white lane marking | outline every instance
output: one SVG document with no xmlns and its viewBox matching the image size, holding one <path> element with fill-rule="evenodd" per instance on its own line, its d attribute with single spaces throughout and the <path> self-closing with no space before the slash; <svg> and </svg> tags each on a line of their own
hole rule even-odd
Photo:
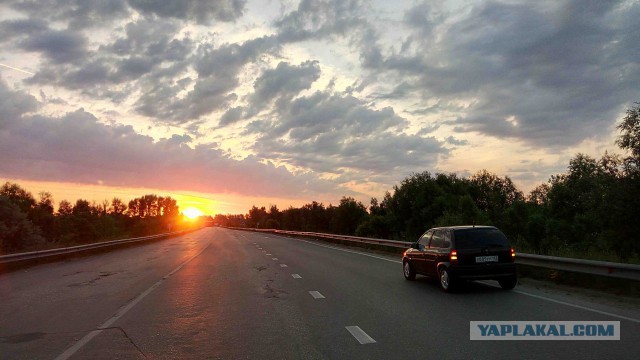
<svg viewBox="0 0 640 360">
<path fill-rule="evenodd" d="M 327 248 L 341 251 L 351 253 L 357 254 L 382 260 L 383 260 L 400 264 L 403 262 L 401 261 L 395 260 L 383 257 L 373 255 L 355 251 L 340 248 L 321 244 L 318 244 L 311 241 L 299 239 L 295 239 L 295 240 L 311 244 L 313 245 Z M 282 236 L 278 236 L 285 239 L 293 239 L 291 238 Z M 407 245 L 410 246 L 410 244 Z"/>
<path fill-rule="evenodd" d="M 285 264 L 280 264 L 280 267 L 284 267 L 283 268 L 288 266 Z"/>
<path fill-rule="evenodd" d="M 266 253 L 267 251 L 266 250 L 262 250 L 262 252 Z"/>
<path fill-rule="evenodd" d="M 358 326 L 346 326 L 345 328 L 349 331 L 354 338 L 361 344 L 365 344 L 376 343 L 376 341 L 367 334 Z"/>
<path fill-rule="evenodd" d="M 278 259 L 279 258 L 274 258 L 276 257 L 272 258 L 272 260 L 277 261 Z"/>
<path fill-rule="evenodd" d="M 322 294 L 317 291 L 309 291 L 309 294 L 315 299 L 321 299 L 325 298 Z"/>
<path fill-rule="evenodd" d="M 291 275 L 294 279 L 298 279 L 303 278 L 298 274 L 291 274 Z"/>
<path fill-rule="evenodd" d="M 538 295 L 532 294 L 518 290 L 512 290 L 512 291 L 523 295 L 532 297 L 572 307 L 577 308 L 588 311 L 618 318 L 631 321 L 633 322 L 640 323 L 640 319 L 637 319 L 595 309 L 562 301 Z M 300 241 L 314 245 L 327 248 L 361 255 L 378 259 L 396 263 L 400 264 L 403 262 L 399 261 L 390 259 L 359 252 L 355 251 L 348 250 L 336 247 L 319 244 L 306 240 L 298 239 L 294 240 Z M 293 239 L 289 237 L 278 236 L 285 239 Z M 495 286 L 490 284 L 486 285 Z"/>
<path fill-rule="evenodd" d="M 95 337 L 101 333 L 104 329 L 110 327 L 119 319 L 123 316 L 131 309 L 154 290 L 161 285 L 164 281 L 184 267 L 184 266 L 197 257 L 209 247 L 212 244 L 210 243 L 195 255 L 184 262 L 150 287 L 130 302 L 120 309 L 109 319 L 100 325 L 99 325 L 97 329 L 90 332 L 77 342 L 71 347 L 55 358 L 55 360 L 66 360 L 72 356 Z"/>
<path fill-rule="evenodd" d="M 640 323 L 639 319 L 632 318 L 603 311 L 579 305 L 573 304 L 566 302 L 545 297 L 525 292 L 518 290 L 512 290 L 512 292 L 527 296 L 560 304 L 576 308 L 593 312 L 630 321 Z"/>
<path fill-rule="evenodd" d="M 531 297 L 555 303 L 588 311 L 600 314 L 614 317 L 638 323 L 640 323 L 640 320 L 633 318 L 620 315 L 583 306 L 567 302 L 546 297 L 539 295 L 533 294 L 520 290 L 510 290 L 512 292 Z M 500 288 L 500 287 L 488 282 L 484 281 L 476 281 L 479 283 L 496 288 Z"/>
<path fill-rule="evenodd" d="M 269 256 L 273 255 L 271 253 L 266 253 L 265 255 Z"/>
</svg>

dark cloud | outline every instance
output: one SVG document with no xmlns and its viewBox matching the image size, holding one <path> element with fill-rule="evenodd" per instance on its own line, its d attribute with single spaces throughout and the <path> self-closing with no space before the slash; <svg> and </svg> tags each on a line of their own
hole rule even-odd
<svg viewBox="0 0 640 360">
<path fill-rule="evenodd" d="M 295 140 L 305 140 L 322 133 L 334 131 L 339 131 L 345 136 L 361 136 L 376 131 L 382 131 L 401 128 L 406 125 L 406 121 L 395 114 L 392 108 L 388 107 L 378 110 L 373 110 L 360 100 L 350 95 L 343 96 L 319 91 L 309 96 L 298 98 L 291 102 L 278 102 L 278 117 L 269 136 L 279 136 L 287 135 Z"/>
<path fill-rule="evenodd" d="M 195 45 L 189 37 L 178 33 L 182 30 L 173 20 L 149 20 L 141 19 L 126 24 L 123 28 L 123 34 L 112 41 L 99 46 L 98 51 L 92 52 L 78 62 L 68 64 L 44 63 L 39 70 L 28 82 L 32 84 L 56 85 L 73 90 L 77 90 L 94 98 L 107 99 L 117 103 L 128 98 L 137 89 L 170 86 L 179 87 L 178 92 L 189 84 L 176 78 L 190 66 L 189 60 L 193 53 Z"/>
<path fill-rule="evenodd" d="M 274 23 L 279 32 L 279 38 L 285 42 L 293 42 L 309 40 L 313 39 L 316 40 L 332 36 L 348 36 L 353 29 L 361 26 L 366 23 L 363 14 L 364 5 L 361 0 L 302 0 L 299 4 L 297 9 L 287 14 L 281 19 Z"/>
<path fill-rule="evenodd" d="M 20 38 L 49 31 L 48 23 L 40 19 L 34 19 L 30 18 L 28 19 L 7 20 L 0 22 L 0 43 L 9 41 L 15 38 Z"/>
<path fill-rule="evenodd" d="M 317 92 L 309 96 L 297 98 L 290 102 L 279 102 L 274 121 L 265 121 L 253 122 L 247 126 L 247 131 L 255 131 L 259 136 L 253 148 L 260 157 L 279 160 L 320 173 L 340 174 L 342 180 L 375 176 L 378 180 L 385 179 L 386 183 L 397 181 L 399 176 L 405 175 L 417 167 L 423 168 L 434 165 L 439 155 L 448 153 L 439 141 L 431 137 L 404 134 L 400 131 L 407 125 L 406 120 L 396 115 L 391 108 L 373 109 L 360 100 L 350 95 L 325 92 Z"/>
<path fill-rule="evenodd" d="M 164 81 L 159 81 L 151 84 L 136 102 L 136 111 L 144 115 L 152 117 L 159 121 L 181 124 L 196 120 L 216 110 L 228 109 L 237 98 L 234 91 L 239 84 L 238 76 L 246 64 L 253 62 L 266 53 L 278 51 L 278 45 L 273 37 L 267 36 L 250 40 L 240 44 L 227 44 L 216 48 L 210 43 L 202 44 L 198 49 L 192 60 L 193 66 L 198 73 L 198 77 L 192 89 L 184 97 L 179 97 L 178 93 L 184 89 L 179 83 L 168 83 Z"/>
<path fill-rule="evenodd" d="M 296 95 L 302 90 L 309 89 L 314 82 L 320 77 L 320 69 L 318 61 L 306 61 L 297 66 L 284 62 L 280 62 L 275 69 L 267 70 L 255 81 L 254 86 L 255 91 L 252 97 L 253 101 L 266 103 L 277 97 L 283 97 L 290 98 Z"/>
<path fill-rule="evenodd" d="M 240 43 L 227 44 L 217 47 L 210 43 L 203 44 L 198 49 L 197 55 L 194 59 L 194 67 L 200 77 L 206 78 L 214 74 L 223 75 L 221 74 L 232 73 L 235 77 L 235 73 L 243 66 L 248 63 L 256 60 L 263 54 L 277 53 L 279 49 L 279 44 L 274 36 L 265 36 Z"/>
<path fill-rule="evenodd" d="M 34 96 L 21 91 L 13 91 L 7 87 L 4 81 L 0 77 L 0 130 L 8 127 L 13 123 L 19 120 L 22 115 L 29 112 L 35 112 L 38 108 L 38 102 Z"/>
<path fill-rule="evenodd" d="M 254 93 L 249 96 L 249 108 L 243 116 L 248 117 L 258 114 L 259 110 L 269 106 L 274 99 L 278 99 L 281 102 L 289 102 L 302 91 L 309 89 L 314 82 L 320 77 L 321 72 L 318 61 L 307 61 L 297 66 L 284 62 L 280 62 L 276 68 L 266 70 L 261 76 L 257 78 L 254 84 Z"/>
<path fill-rule="evenodd" d="M 175 18 L 185 20 L 192 20 L 202 24 L 207 24 L 211 23 L 215 20 L 220 21 L 233 21 L 242 16 L 246 2 L 246 0 L 217 0 L 213 1 L 207 0 L 166 0 L 160 1 L 138 0 L 128 0 L 129 5 L 143 14 L 153 14 L 162 17 Z"/>
<path fill-rule="evenodd" d="M 74 31 L 66 30 L 47 30 L 47 31 L 30 34 L 30 36 L 19 43 L 19 45 L 23 50 L 40 52 L 47 58 L 55 63 L 66 63 L 81 62 L 87 54 L 87 39 L 81 34 Z"/>
<path fill-rule="evenodd" d="M 467 142 L 469 141 L 465 140 L 458 139 L 452 136 L 450 136 L 445 139 L 447 143 L 452 145 L 459 146 L 467 145 L 469 143 Z"/>
<path fill-rule="evenodd" d="M 53 21 L 67 23 L 70 29 L 80 29 L 90 27 L 100 26 L 107 22 L 125 17 L 128 13 L 128 9 L 124 0 L 24 0 L 14 1 L 8 0 L 7 3 L 16 10 L 25 13 L 33 19 Z"/>
<path fill-rule="evenodd" d="M 220 119 L 219 124 L 220 126 L 224 126 L 232 124 L 242 119 L 243 117 L 244 109 L 241 107 L 233 107 L 226 111 Z"/>
</svg>

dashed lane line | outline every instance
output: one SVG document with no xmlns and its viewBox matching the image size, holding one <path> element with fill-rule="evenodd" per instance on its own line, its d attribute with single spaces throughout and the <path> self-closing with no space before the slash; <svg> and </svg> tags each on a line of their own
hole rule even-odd
<svg viewBox="0 0 640 360">
<path fill-rule="evenodd" d="M 315 299 L 324 299 L 325 297 L 320 292 L 316 291 L 309 291 L 309 294 Z"/>
<path fill-rule="evenodd" d="M 376 343 L 376 341 L 365 332 L 358 326 L 347 326 L 345 327 L 354 338 L 361 344 L 367 344 Z"/>
</svg>

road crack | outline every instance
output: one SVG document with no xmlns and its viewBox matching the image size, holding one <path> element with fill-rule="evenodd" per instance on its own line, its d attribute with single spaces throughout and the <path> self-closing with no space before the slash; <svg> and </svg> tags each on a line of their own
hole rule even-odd
<svg viewBox="0 0 640 360">
<path fill-rule="evenodd" d="M 123 328 L 118 326 L 113 326 L 115 327 L 110 327 L 100 328 L 96 330 L 119 330 L 128 340 L 145 359 L 148 358 L 145 353 L 141 350 L 133 340 Z"/>
</svg>

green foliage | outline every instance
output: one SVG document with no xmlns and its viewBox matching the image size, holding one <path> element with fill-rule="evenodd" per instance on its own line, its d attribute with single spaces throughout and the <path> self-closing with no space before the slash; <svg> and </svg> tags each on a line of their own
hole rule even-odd
<svg viewBox="0 0 640 360">
<path fill-rule="evenodd" d="M 615 143 L 623 149 L 629 150 L 635 159 L 640 159 L 640 103 L 635 103 L 635 106 L 627 110 L 626 115 L 621 123 L 617 127 L 621 134 Z"/>
<path fill-rule="evenodd" d="M 19 205 L 13 202 L 12 199 L 4 195 L 0 195 L 0 254 L 4 254 L 24 249 L 32 249 L 44 243 L 44 239 L 40 235 L 40 231 L 28 218 L 26 213 L 22 211 Z"/>
<path fill-rule="evenodd" d="M 128 208 L 122 201 L 116 198 L 99 204 L 80 199 L 73 204 L 65 200 L 60 201 L 57 213 L 54 212 L 54 200 L 50 193 L 40 192 L 38 201 L 27 191 L 16 184 L 6 182 L 0 189 L 0 253 L 25 251 L 53 247 L 88 243 L 96 241 L 147 235 L 176 230 L 189 225 L 180 219 L 179 209 L 175 200 L 169 197 L 159 197 L 155 195 L 146 195 L 131 201 L 132 208 Z"/>
</svg>

